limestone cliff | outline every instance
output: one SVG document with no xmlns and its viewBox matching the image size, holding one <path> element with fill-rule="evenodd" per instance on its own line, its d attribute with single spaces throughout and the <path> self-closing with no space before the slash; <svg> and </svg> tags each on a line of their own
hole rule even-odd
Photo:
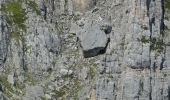
<svg viewBox="0 0 170 100">
<path fill-rule="evenodd" d="M 170 100 L 170 0 L 0 0 L 0 55 L 0 100 Z"/>
</svg>

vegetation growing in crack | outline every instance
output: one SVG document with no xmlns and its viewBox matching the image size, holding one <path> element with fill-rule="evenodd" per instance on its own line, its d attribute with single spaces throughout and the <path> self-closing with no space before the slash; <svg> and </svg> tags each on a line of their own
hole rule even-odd
<svg viewBox="0 0 170 100">
<path fill-rule="evenodd" d="M 27 13 L 29 12 L 25 10 L 27 9 L 23 9 L 23 4 L 25 3 L 28 8 L 31 9 L 32 12 L 37 12 L 35 13 L 40 14 L 40 12 L 37 5 L 34 1 L 28 0 L 6 0 L 6 1 L 2 3 L 2 6 L 0 10 L 2 11 L 3 15 L 3 16 L 7 22 L 7 23 L 10 28 L 9 39 L 14 38 L 17 40 L 19 40 L 21 38 L 22 34 L 20 33 L 25 32 L 26 32 L 27 26 L 26 28 L 25 22 L 27 18 Z"/>
<path fill-rule="evenodd" d="M 53 92 L 55 93 L 54 98 L 56 95 L 56 99 L 58 97 L 62 97 L 66 94 L 67 88 L 67 86 L 62 86 L 64 87 L 60 87 L 59 90 L 54 90 Z"/>
<path fill-rule="evenodd" d="M 164 37 L 169 35 L 170 34 L 170 30 L 164 23 L 163 30 L 161 33 L 162 36 Z"/>
<path fill-rule="evenodd" d="M 95 74 L 94 66 L 90 66 L 89 69 L 88 74 L 87 72 L 88 77 L 92 80 L 94 78 Z"/>
<path fill-rule="evenodd" d="M 142 95 L 142 93 L 144 89 L 144 83 L 140 80 L 139 84 L 139 88 L 138 95 Z"/>
<path fill-rule="evenodd" d="M 6 77 L 1 75 L 0 77 L 0 81 L 4 87 L 3 91 L 5 95 L 10 96 L 12 95 L 8 92 L 11 91 L 12 91 L 11 84 L 8 82 Z"/>
<path fill-rule="evenodd" d="M 140 27 L 143 28 L 141 29 L 148 30 L 148 27 L 145 25 L 144 25 Z"/>
<path fill-rule="evenodd" d="M 24 75 L 24 82 L 26 82 L 30 84 L 30 85 L 34 85 L 38 83 L 38 81 L 33 78 L 30 74 L 31 73 L 25 72 Z"/>
<path fill-rule="evenodd" d="M 111 24 L 112 21 L 112 16 L 108 16 L 110 17 L 108 19 Z"/>
<path fill-rule="evenodd" d="M 61 86 L 60 88 L 52 91 L 54 93 L 56 93 L 52 95 L 52 97 L 57 98 L 64 98 L 65 95 L 68 94 L 66 95 L 74 99 L 75 100 L 77 100 L 78 94 L 78 93 L 81 89 L 82 88 L 81 81 L 76 77 L 72 77 L 71 80 L 69 76 L 68 79 L 69 77 L 68 81 L 69 79 L 69 84 Z"/>
<path fill-rule="evenodd" d="M 24 23 L 27 18 L 26 17 L 26 13 L 27 15 L 26 11 L 22 8 L 22 1 L 20 0 L 14 1 L 16 0 L 11 0 L 13 1 L 7 1 L 3 4 L 2 5 L 2 9 L 1 9 L 5 14 L 4 16 L 8 24 L 12 29 L 12 31 L 19 32 L 21 31 L 19 30 L 26 31 L 26 25 Z"/>
<path fill-rule="evenodd" d="M 36 12 L 37 15 L 40 15 L 41 13 L 38 7 L 37 3 L 34 2 L 36 1 L 26 0 L 26 3 L 28 7 L 32 12 Z"/>
<path fill-rule="evenodd" d="M 71 86 L 71 90 L 70 95 L 74 98 L 72 99 L 76 100 L 78 96 L 78 92 L 79 92 L 82 86 L 81 87 L 81 83 L 79 79 L 78 78 L 74 78 Z"/>
<path fill-rule="evenodd" d="M 11 84 L 7 81 L 7 77 L 5 75 L 1 75 L 0 78 L 0 83 L 2 83 L 3 87 L 3 92 L 5 95 L 6 96 L 10 98 L 11 97 L 15 94 L 16 95 L 23 95 L 22 90 L 25 86 L 23 86 L 25 85 L 17 81 L 14 82 L 14 86 L 11 85 L 13 84 Z"/>
<path fill-rule="evenodd" d="M 164 17 L 165 20 L 169 20 L 169 17 L 167 16 Z"/>
<path fill-rule="evenodd" d="M 124 48 L 125 44 L 125 34 L 122 38 L 122 40 L 120 44 L 122 48 L 122 49 L 126 49 Z"/>
<path fill-rule="evenodd" d="M 164 7 L 163 5 L 165 12 L 164 20 L 165 18 L 165 20 L 169 20 L 170 16 L 170 1 L 166 0 L 164 2 Z"/>
<path fill-rule="evenodd" d="M 26 54 L 28 48 L 25 43 L 25 41 L 23 37 L 23 33 L 27 31 L 27 27 L 25 23 L 25 22 L 27 19 L 27 13 L 30 12 L 36 12 L 39 16 L 40 12 L 40 11 L 37 4 L 36 5 L 35 1 L 27 0 L 6 0 L 2 3 L 0 11 L 2 12 L 3 16 L 3 17 L 6 21 L 7 24 L 9 28 L 9 38 L 8 36 L 10 43 L 12 39 L 15 39 L 18 44 L 20 40 L 22 42 L 23 56 L 24 58 L 25 52 Z M 21 94 L 23 92 L 21 92 L 24 87 L 25 86 L 21 83 L 17 82 L 14 83 L 14 88 L 10 88 L 10 87 L 6 81 L 4 81 L 5 92 L 4 93 L 9 97 L 11 97 L 11 93 L 15 93 L 17 95 Z M 31 83 L 31 84 L 35 84 L 37 82 L 30 77 L 31 76 L 26 75 L 25 74 L 25 79 Z M 23 68 L 25 72 L 27 70 L 27 66 L 25 63 Z M 26 6 L 27 9 L 25 9 L 24 10 L 23 5 Z"/>
<path fill-rule="evenodd" d="M 167 0 L 165 0 L 165 4 L 164 5 L 165 9 L 166 9 L 170 10 L 170 2 Z"/>
<path fill-rule="evenodd" d="M 43 96 L 42 95 L 41 100 L 46 100 L 46 98 L 47 97 Z"/>
<path fill-rule="evenodd" d="M 163 40 L 160 40 L 154 37 L 155 38 L 151 38 L 151 47 L 150 45 L 151 49 L 151 50 L 155 51 L 156 49 L 158 52 L 162 52 L 165 46 L 165 42 L 164 44 Z"/>
<path fill-rule="evenodd" d="M 144 44 L 149 42 L 149 39 L 145 38 L 147 37 L 142 35 L 142 37 L 141 38 L 137 38 L 138 41 L 144 43 Z"/>
<path fill-rule="evenodd" d="M 142 36 L 141 38 L 137 38 L 138 41 L 145 44 L 148 43 L 150 43 L 150 48 L 152 51 L 156 51 L 160 53 L 161 52 L 163 51 L 165 47 L 165 42 L 164 44 L 163 40 L 161 40 L 155 37 L 150 38 L 152 39 L 147 39 L 146 36 Z"/>
</svg>

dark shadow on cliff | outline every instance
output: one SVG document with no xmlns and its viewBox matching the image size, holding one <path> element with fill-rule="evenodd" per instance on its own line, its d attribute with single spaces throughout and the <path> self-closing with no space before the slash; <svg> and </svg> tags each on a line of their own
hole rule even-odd
<svg viewBox="0 0 170 100">
<path fill-rule="evenodd" d="M 98 55 L 105 54 L 105 53 L 107 49 L 107 47 L 110 41 L 110 38 L 108 38 L 107 42 L 105 47 L 99 47 L 92 49 L 91 49 L 87 51 L 83 51 L 84 58 L 88 58 L 93 57 Z"/>
</svg>

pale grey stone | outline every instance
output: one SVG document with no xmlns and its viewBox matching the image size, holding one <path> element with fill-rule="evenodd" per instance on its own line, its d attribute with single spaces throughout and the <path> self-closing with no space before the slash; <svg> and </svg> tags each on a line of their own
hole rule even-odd
<svg viewBox="0 0 170 100">
<path fill-rule="evenodd" d="M 7 88 L 9 91 L 3 93 L 2 98 L 6 98 L 10 100 L 41 100 L 43 96 L 48 100 L 58 100 L 62 99 L 67 100 L 129 100 L 169 100 L 170 96 L 170 47 L 170 37 L 169 33 L 170 25 L 170 16 L 168 8 L 162 9 L 163 1 L 165 5 L 167 0 L 158 1 L 156 0 L 37 0 L 35 1 L 38 5 L 38 9 L 41 10 L 41 15 L 37 15 L 28 8 L 27 4 L 23 3 L 24 10 L 28 11 L 25 23 L 27 31 L 25 32 L 21 32 L 22 38 L 15 39 L 19 37 L 10 37 L 13 30 L 4 18 L 6 14 L 0 10 L 0 25 L 0 77 L 2 87 L 1 91 Z M 158 48 L 163 46 L 163 50 L 159 52 L 153 49 L 151 40 L 156 39 L 160 42 L 155 44 Z M 20 84 L 14 84 L 14 78 Z M 7 82 L 15 85 L 9 87 Z M 2 3 L 6 0 L 0 0 L 0 7 Z M 168 33 L 163 37 L 162 32 Z M 72 77 L 62 77 L 65 75 L 69 75 Z M 166 26 L 167 30 L 163 30 L 164 25 Z M 161 41 L 163 41 L 163 45 L 159 45 Z M 141 40 L 142 36 L 146 39 Z M 13 75 L 10 73 L 16 73 Z"/>
<path fill-rule="evenodd" d="M 13 85 L 14 83 L 14 76 L 12 75 L 8 75 L 7 81 L 11 84 Z"/>
</svg>

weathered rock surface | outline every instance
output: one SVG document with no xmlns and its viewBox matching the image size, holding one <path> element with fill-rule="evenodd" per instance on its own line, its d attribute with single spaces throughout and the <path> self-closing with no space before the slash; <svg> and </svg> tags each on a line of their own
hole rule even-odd
<svg viewBox="0 0 170 100">
<path fill-rule="evenodd" d="M 170 100 L 170 2 L 167 0 L 36 0 L 19 0 L 11 1 L 12 5 L 8 4 L 7 0 L 0 0 L 0 7 L 3 8 L 2 2 L 7 9 L 1 9 L 0 12 L 0 67 L 0 98 L 12 100 L 94 100 Z M 17 8 L 15 9 L 10 9 L 11 7 Z"/>
<path fill-rule="evenodd" d="M 26 100 L 30 100 L 31 98 L 31 100 L 38 99 L 36 100 L 41 100 L 44 95 L 43 88 L 39 86 L 26 86 Z"/>
<path fill-rule="evenodd" d="M 1 26 L 0 31 L 1 31 L 0 38 L 0 64 L 1 66 L 4 62 L 5 64 L 7 53 L 7 47 L 8 47 L 7 43 L 8 39 L 7 41 L 8 35 L 8 29 L 7 24 L 6 24 L 4 19 L 2 18 L 4 17 L 1 17 L 0 22 Z"/>
<path fill-rule="evenodd" d="M 81 48 L 82 46 L 83 53 L 85 58 L 90 57 L 96 56 L 96 55 L 105 53 L 109 40 L 109 38 L 107 38 L 106 33 L 105 34 L 104 30 L 101 30 L 99 24 L 96 23 L 91 21 L 92 22 L 87 22 L 87 25 L 86 23 L 83 27 L 82 25 L 83 28 L 78 35 L 78 38 L 80 42 Z"/>
</svg>

